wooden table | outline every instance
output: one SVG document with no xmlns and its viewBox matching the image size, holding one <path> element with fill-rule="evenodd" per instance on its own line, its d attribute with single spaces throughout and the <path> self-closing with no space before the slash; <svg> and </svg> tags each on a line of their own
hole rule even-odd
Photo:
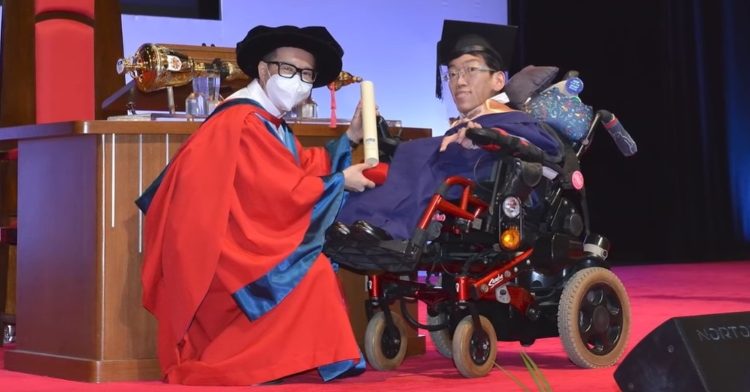
<svg viewBox="0 0 750 392">
<path fill-rule="evenodd" d="M 200 124 L 191 122 L 81 121 L 14 127 L 0 129 L 0 140 L 19 140 L 18 176 L 17 347 L 5 353 L 5 368 L 9 370 L 79 381 L 94 382 L 159 379 L 160 375 L 156 354 L 156 321 L 142 306 L 140 281 L 143 246 L 143 217 L 133 202 L 159 173 L 178 148 Z M 366 297 L 364 277 L 347 271 L 341 271 L 345 294 L 350 306 L 350 318 L 354 330 L 361 347 L 367 322 L 363 302 Z M 342 133 L 345 127 L 332 129 L 325 125 L 290 124 L 305 146 L 320 145 Z M 425 349 L 424 336 L 418 336 L 416 328 L 408 331 L 409 355 L 423 354 Z M 405 139 L 430 136 L 429 129 L 403 129 Z M 416 316 L 416 304 L 409 311 Z"/>
</svg>

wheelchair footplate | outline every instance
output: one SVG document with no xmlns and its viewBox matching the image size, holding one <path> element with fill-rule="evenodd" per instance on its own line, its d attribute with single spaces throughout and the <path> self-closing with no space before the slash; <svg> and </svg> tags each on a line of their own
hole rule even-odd
<svg viewBox="0 0 750 392">
<path fill-rule="evenodd" d="M 409 273 L 415 270 L 422 254 L 423 248 L 408 240 L 361 241 L 353 239 L 331 239 L 324 244 L 323 252 L 333 262 L 356 270 L 371 271 L 382 271 L 394 273 Z"/>
</svg>

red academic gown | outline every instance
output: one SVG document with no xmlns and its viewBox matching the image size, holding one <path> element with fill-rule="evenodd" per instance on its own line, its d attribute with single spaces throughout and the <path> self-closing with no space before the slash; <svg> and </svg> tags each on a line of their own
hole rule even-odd
<svg viewBox="0 0 750 392">
<path fill-rule="evenodd" d="M 239 104 L 227 108 L 206 121 L 178 152 L 165 172 L 145 217 L 145 253 L 142 277 L 144 306 L 158 318 L 158 356 L 165 379 L 170 383 L 197 385 L 252 385 L 317 368 L 324 379 L 344 375 L 342 371 L 358 363 L 358 369 L 365 367 L 351 328 L 333 265 L 320 251 L 323 232 L 333 221 L 344 200 L 343 174 L 334 172 L 352 161 L 347 142 L 340 139 L 323 148 L 304 149 L 284 124 L 287 141 L 283 142 L 261 117 L 277 120 L 258 107 L 248 104 Z"/>
</svg>

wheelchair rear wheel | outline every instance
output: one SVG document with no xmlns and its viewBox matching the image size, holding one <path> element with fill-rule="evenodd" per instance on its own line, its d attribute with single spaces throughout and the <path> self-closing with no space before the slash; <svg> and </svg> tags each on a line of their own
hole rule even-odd
<svg viewBox="0 0 750 392">
<path fill-rule="evenodd" d="M 406 330 L 404 320 L 399 314 L 390 312 L 393 322 L 393 326 L 389 329 L 384 312 L 378 312 L 372 318 L 367 325 L 364 342 L 365 354 L 370 365 L 377 370 L 385 371 L 397 369 L 405 358 L 407 346 Z"/>
<path fill-rule="evenodd" d="M 438 331 L 430 331 L 429 333 L 433 343 L 438 352 L 443 356 L 447 358 L 452 358 L 452 341 L 451 328 L 447 327 Z M 447 324 L 446 322 L 449 318 L 449 314 L 441 312 L 436 316 L 427 315 L 427 325 L 436 325 Z"/>
<path fill-rule="evenodd" d="M 452 341 L 452 350 L 454 363 L 460 374 L 468 378 L 476 378 L 486 376 L 492 369 L 495 363 L 497 352 L 497 339 L 495 330 L 491 322 L 485 317 L 480 315 L 479 318 L 482 329 L 482 333 L 476 333 L 475 327 L 471 316 L 470 315 L 463 318 L 456 328 Z"/>
<path fill-rule="evenodd" d="M 625 351 L 630 332 L 630 306 L 628 297 L 624 286 L 616 275 L 608 269 L 597 267 L 591 267 L 579 271 L 570 278 L 563 291 L 558 310 L 558 329 L 563 347 L 572 362 L 583 368 L 599 368 L 612 366 L 618 361 Z"/>
</svg>

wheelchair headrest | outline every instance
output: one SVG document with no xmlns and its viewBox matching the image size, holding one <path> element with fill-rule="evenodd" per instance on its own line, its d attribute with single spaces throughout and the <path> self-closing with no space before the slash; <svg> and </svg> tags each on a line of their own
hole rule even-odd
<svg viewBox="0 0 750 392">
<path fill-rule="evenodd" d="M 559 71 L 558 67 L 540 67 L 529 65 L 511 77 L 507 82 L 503 90 L 509 98 L 509 106 L 516 108 L 521 108 L 530 99 L 549 87 L 555 79 Z"/>
</svg>

